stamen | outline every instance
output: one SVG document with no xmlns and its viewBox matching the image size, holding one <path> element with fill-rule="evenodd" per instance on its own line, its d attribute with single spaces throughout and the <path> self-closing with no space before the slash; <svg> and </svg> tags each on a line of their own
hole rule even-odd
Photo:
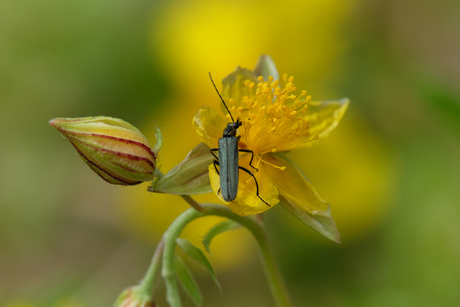
<svg viewBox="0 0 460 307">
<path fill-rule="evenodd" d="M 232 115 L 238 113 L 238 117 L 242 122 L 242 127 L 239 131 L 247 147 L 260 153 L 276 153 L 278 149 L 285 150 L 290 147 L 294 147 L 316 139 L 320 136 L 310 136 L 309 131 L 309 122 L 302 118 L 308 107 L 307 103 L 312 97 L 302 90 L 298 96 L 292 93 L 296 88 L 293 82 L 294 78 L 284 74 L 281 80 L 275 80 L 270 76 L 267 81 L 263 81 L 263 77 L 259 76 L 256 82 L 249 80 L 244 81 L 245 87 L 250 89 L 250 95 L 242 97 L 242 104 L 237 106 L 232 106 Z M 262 161 L 278 169 L 285 169 L 285 168 Z M 283 82 L 283 89 L 278 85 Z M 261 160 L 256 159 L 258 165 Z"/>
<path fill-rule="evenodd" d="M 287 168 L 285 166 L 281 166 L 281 167 L 268 162 L 262 159 L 259 159 L 266 164 L 281 170 L 283 171 Z"/>
</svg>

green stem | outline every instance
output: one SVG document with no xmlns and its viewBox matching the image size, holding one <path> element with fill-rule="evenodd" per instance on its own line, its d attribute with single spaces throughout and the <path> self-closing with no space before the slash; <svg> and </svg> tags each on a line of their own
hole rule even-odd
<svg viewBox="0 0 460 307">
<path fill-rule="evenodd" d="M 160 267 L 161 259 L 164 247 L 164 239 L 162 238 L 158 244 L 153 256 L 149 267 L 144 277 L 141 281 L 138 286 L 139 291 L 143 293 L 151 295 L 155 280 Z"/>
<path fill-rule="evenodd" d="M 279 270 L 277 266 L 271 250 L 266 236 L 265 229 L 262 224 L 260 236 L 257 240 L 260 250 L 265 270 L 266 277 L 267 277 L 269 286 L 273 296 L 278 306 L 286 306 L 284 307 L 293 306 Z"/>
<path fill-rule="evenodd" d="M 165 281 L 166 289 L 166 297 L 167 301 L 171 307 L 181 307 L 181 302 L 179 294 L 178 285 L 174 273 L 175 273 L 174 266 L 174 260 L 176 241 L 184 227 L 189 223 L 195 219 L 202 216 L 203 214 L 191 208 L 181 214 L 169 227 L 163 236 L 165 243 L 163 254 L 163 260 L 162 275 Z"/>
<path fill-rule="evenodd" d="M 180 195 L 191 207 L 200 212 L 203 212 L 204 208 L 204 207 L 192 198 L 191 196 L 187 195 Z"/>
<path fill-rule="evenodd" d="M 205 210 L 203 213 L 206 215 L 216 215 L 229 218 L 239 223 L 247 228 L 253 235 L 256 240 L 260 250 L 261 256 L 270 290 L 275 301 L 277 307 L 291 307 L 292 305 L 291 301 L 277 266 L 270 248 L 268 242 L 263 225 L 262 219 L 256 220 L 250 218 L 238 216 L 229 209 L 218 205 L 210 204 L 205 206 Z"/>
<path fill-rule="evenodd" d="M 202 212 L 199 212 L 193 209 L 189 209 L 182 213 L 170 226 L 164 235 L 165 245 L 163 256 L 163 266 L 162 273 L 167 289 L 167 300 L 171 307 L 180 307 L 181 305 L 177 282 L 174 275 L 174 257 L 176 241 L 184 227 L 193 220 L 200 217 L 211 215 L 226 217 L 235 221 L 246 227 L 253 235 L 259 246 L 264 267 L 269 286 L 277 306 L 280 307 L 291 307 L 292 305 L 268 244 L 267 238 L 264 231 L 262 224 L 250 218 L 238 216 L 229 209 L 221 205 L 209 204 L 201 204 Z M 194 201 L 189 195 L 186 197 Z"/>
</svg>

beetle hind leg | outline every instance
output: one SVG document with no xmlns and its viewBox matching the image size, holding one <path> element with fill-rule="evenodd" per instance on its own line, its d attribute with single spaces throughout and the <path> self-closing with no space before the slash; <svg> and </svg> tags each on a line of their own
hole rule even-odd
<svg viewBox="0 0 460 307">
<path fill-rule="evenodd" d="M 254 175 L 247 169 L 243 167 L 239 166 L 238 168 L 242 170 L 251 176 L 252 176 L 255 182 L 256 186 L 256 196 L 263 202 L 268 206 L 271 207 L 271 205 L 269 204 L 264 200 L 260 197 L 259 192 L 259 188 L 258 183 Z"/>
<path fill-rule="evenodd" d="M 252 150 L 244 149 L 239 149 L 239 152 L 242 152 L 251 153 L 251 159 L 249 163 L 250 166 L 254 169 L 258 171 L 258 169 L 252 165 L 253 160 L 254 156 L 254 152 Z"/>
</svg>

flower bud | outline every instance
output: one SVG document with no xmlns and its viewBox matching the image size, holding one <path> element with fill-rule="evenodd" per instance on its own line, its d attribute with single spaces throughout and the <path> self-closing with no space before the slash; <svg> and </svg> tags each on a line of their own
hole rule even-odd
<svg viewBox="0 0 460 307">
<path fill-rule="evenodd" d="M 153 151 L 150 144 L 144 135 L 136 128 L 123 120 L 109 117 L 85 117 L 83 118 L 56 118 L 51 120 L 50 124 L 55 128 L 66 138 L 70 141 L 86 164 L 102 178 L 109 183 L 123 185 L 133 185 L 152 180 L 154 175 L 156 158 L 161 144 L 161 135 L 158 128 L 157 133 L 157 139 L 158 143 Z"/>
<path fill-rule="evenodd" d="M 130 287 L 121 293 L 114 305 L 114 307 L 154 307 L 155 305 L 150 297 L 151 296 L 141 292 L 137 287 Z"/>
</svg>

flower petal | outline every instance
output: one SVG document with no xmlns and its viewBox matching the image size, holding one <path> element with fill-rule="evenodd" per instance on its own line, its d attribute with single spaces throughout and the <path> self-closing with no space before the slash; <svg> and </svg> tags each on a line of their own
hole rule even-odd
<svg viewBox="0 0 460 307">
<path fill-rule="evenodd" d="M 281 203 L 285 209 L 305 224 L 317 231 L 327 238 L 338 243 L 340 242 L 340 235 L 332 218 L 329 205 L 319 194 L 308 179 L 294 163 L 288 159 L 273 155 L 264 155 L 264 160 L 276 166 L 284 166 L 287 168 L 283 170 L 273 167 L 267 166 L 268 175 L 274 180 L 280 194 Z"/>
<path fill-rule="evenodd" d="M 271 57 L 268 55 L 261 55 L 258 61 L 254 70 L 254 73 L 258 76 L 263 76 L 264 81 L 268 81 L 268 77 L 270 76 L 274 78 L 274 80 L 279 80 L 279 74 L 275 64 Z"/>
<path fill-rule="evenodd" d="M 308 104 L 308 109 L 306 110 L 306 114 L 303 118 L 309 121 L 309 132 L 311 136 L 318 135 L 318 139 L 327 136 L 338 124 L 342 118 L 350 102 L 348 98 L 344 98 L 339 100 L 317 101 L 310 101 Z M 307 146 L 311 146 L 313 142 L 309 142 Z"/>
<path fill-rule="evenodd" d="M 217 111 L 213 108 L 205 106 L 203 106 L 197 113 L 193 119 L 193 125 L 195 126 L 196 132 L 200 140 L 207 145 L 212 148 L 218 148 L 218 139 L 222 137 L 224 128 L 226 127 L 228 121 L 224 119 L 224 117 L 219 115 Z"/>
<path fill-rule="evenodd" d="M 235 107 L 238 107 L 242 105 L 243 97 L 246 96 L 251 96 L 255 91 L 256 86 L 253 89 L 253 93 L 247 86 L 243 85 L 246 80 L 250 80 L 252 82 L 257 82 L 257 77 L 255 73 L 245 68 L 242 68 L 238 66 L 235 71 L 230 74 L 222 80 L 223 87 L 222 90 L 222 96 L 225 102 L 228 103 L 229 99 L 232 98 L 234 102 Z M 222 105 L 223 110 L 225 115 L 227 113 L 224 106 Z"/>
<path fill-rule="evenodd" d="M 231 202 L 225 202 L 219 192 L 220 186 L 220 178 L 213 165 L 209 165 L 209 174 L 212 188 L 214 192 L 225 205 L 238 215 L 243 216 L 261 213 L 276 205 L 279 201 L 279 196 L 278 191 L 274 183 L 270 177 L 264 165 L 259 165 L 259 170 L 258 172 L 249 167 L 250 155 L 241 156 L 240 165 L 250 170 L 254 175 L 257 180 L 259 188 L 259 196 L 271 206 L 269 206 L 260 200 L 256 193 L 256 186 L 253 178 L 245 172 L 240 170 L 239 174 L 238 191 L 236 199 Z"/>
</svg>

